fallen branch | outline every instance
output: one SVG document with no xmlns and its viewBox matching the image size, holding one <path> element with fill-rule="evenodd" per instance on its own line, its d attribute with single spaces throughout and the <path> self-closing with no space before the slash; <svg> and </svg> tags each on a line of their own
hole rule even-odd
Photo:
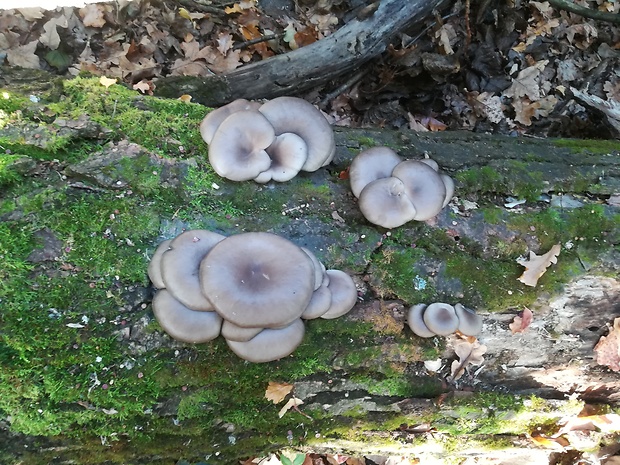
<svg viewBox="0 0 620 465">
<path fill-rule="evenodd" d="M 256 99 L 261 98 L 271 98 L 283 95 L 293 95 L 324 84 L 335 78 L 359 69 L 363 64 L 381 54 L 396 34 L 416 24 L 432 13 L 443 0 L 410 0 L 406 2 L 399 0 L 383 0 L 376 12 L 361 20 L 353 19 L 333 34 L 308 46 L 245 66 L 224 75 L 195 77 L 185 76 L 171 76 L 162 78 L 156 81 L 156 95 L 175 98 L 183 94 L 190 94 L 197 102 L 213 106 L 224 104 L 236 98 Z"/>
<path fill-rule="evenodd" d="M 620 15 L 592 9 L 578 5 L 568 0 L 549 0 L 549 4 L 556 8 L 571 12 L 590 19 L 617 24 L 620 24 Z"/>
</svg>

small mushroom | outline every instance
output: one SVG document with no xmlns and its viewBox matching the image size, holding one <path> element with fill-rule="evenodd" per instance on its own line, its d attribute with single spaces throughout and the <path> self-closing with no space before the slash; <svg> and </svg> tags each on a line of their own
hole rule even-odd
<svg viewBox="0 0 620 465">
<path fill-rule="evenodd" d="M 376 180 L 390 177 L 394 168 L 402 161 L 401 157 L 389 147 L 373 147 L 360 152 L 353 160 L 349 168 L 349 177 L 351 190 L 355 197 L 359 198 L 361 191 L 370 183 Z"/>
<path fill-rule="evenodd" d="M 269 168 L 258 175 L 254 180 L 260 183 L 266 183 L 272 180 L 278 182 L 285 182 L 294 178 L 300 171 L 307 158 L 308 152 L 307 146 L 304 140 L 295 134 L 289 133 L 285 133 L 275 137 L 274 141 L 266 150 L 271 159 L 271 164 Z"/>
<path fill-rule="evenodd" d="M 331 292 L 331 303 L 328 311 L 321 316 L 321 318 L 328 319 L 335 319 L 349 312 L 354 306 L 357 301 L 357 290 L 353 279 L 347 274 L 340 270 L 327 270 L 326 273 L 329 277 L 329 283 L 328 288 Z"/>
<path fill-rule="evenodd" d="M 435 336 L 436 334 L 430 330 L 426 325 L 423 318 L 424 311 L 426 310 L 427 306 L 426 304 L 418 304 L 411 307 L 408 312 L 407 317 L 407 322 L 412 331 L 417 335 L 424 338 L 429 338 Z"/>
<path fill-rule="evenodd" d="M 227 340 L 227 344 L 236 355 L 245 360 L 256 363 L 262 363 L 276 360 L 290 355 L 302 342 L 305 331 L 305 326 L 301 319 L 296 319 L 292 323 L 285 327 L 280 329 L 265 329 L 248 341 L 242 342 Z"/>
<path fill-rule="evenodd" d="M 170 243 L 170 249 L 163 253 L 161 260 L 161 270 L 163 282 L 172 295 L 184 305 L 193 310 L 200 311 L 213 311 L 214 308 L 209 300 L 201 291 L 199 272 L 201 261 L 214 246 L 226 237 L 207 230 L 189 230 L 174 238 Z"/>
<path fill-rule="evenodd" d="M 361 212 L 367 220 L 374 224 L 387 228 L 394 228 L 402 225 L 416 217 L 416 209 L 406 194 L 406 187 L 402 181 L 395 177 L 388 177 L 386 178 L 378 179 L 370 183 L 361 191 L 358 204 Z"/>
<path fill-rule="evenodd" d="M 427 307 L 423 314 L 423 319 L 425 324 L 429 330 L 438 335 L 444 336 L 454 333 L 458 328 L 459 324 L 459 320 L 456 314 L 454 307 L 448 304 L 442 303 L 433 303 Z"/>
<path fill-rule="evenodd" d="M 458 303 L 453 307 L 459 320 L 458 330 L 465 335 L 470 336 L 476 336 L 482 331 L 482 318 L 472 310 L 463 306 L 462 304 Z"/>
<path fill-rule="evenodd" d="M 253 110 L 243 110 L 232 113 L 220 124 L 215 133 L 209 146 L 209 160 L 214 170 L 221 176 L 234 181 L 243 181 L 254 179 L 262 172 L 268 170 L 271 165 L 271 159 L 266 150 L 273 142 L 276 136 L 272 125 L 261 112 Z"/>
<path fill-rule="evenodd" d="M 225 319 L 241 327 L 260 327 L 271 328 L 285 325 L 299 318 L 310 301 L 314 288 L 315 279 L 314 266 L 308 255 L 290 241 L 270 233 L 255 232 L 238 234 L 227 238 L 216 245 L 200 264 L 200 278 L 203 294 L 208 296 L 218 313 Z"/>
<path fill-rule="evenodd" d="M 150 261 L 147 269 L 147 273 L 154 287 L 158 289 L 162 289 L 166 287 L 162 277 L 161 268 L 161 260 L 163 253 L 169 250 L 169 246 L 172 240 L 168 239 L 160 243 L 156 249 Z"/>
<path fill-rule="evenodd" d="M 308 149 L 308 156 L 301 169 L 312 172 L 331 162 L 335 153 L 335 140 L 331 126 L 323 114 L 310 103 L 300 98 L 284 96 L 272 99 L 261 106 L 259 110 L 273 126 L 276 135 L 287 133 L 294 133 L 304 140 Z"/>
<path fill-rule="evenodd" d="M 222 122 L 229 116 L 237 111 L 250 110 L 256 110 L 261 107 L 261 103 L 249 101 L 245 99 L 238 99 L 208 113 L 202 121 L 200 125 L 200 132 L 203 139 L 207 144 L 210 144 L 216 131 Z"/>
<path fill-rule="evenodd" d="M 314 284 L 314 290 L 317 290 L 324 282 L 326 278 L 325 271 L 325 267 L 310 250 L 305 247 L 301 247 L 302 251 L 303 251 L 308 255 L 312 262 L 314 267 L 314 275 L 315 279 Z M 327 282 L 329 279 L 327 277 Z"/>
<path fill-rule="evenodd" d="M 441 211 L 446 195 L 446 187 L 440 175 L 431 167 L 427 164 L 420 161 L 408 160 L 401 163 L 393 170 L 391 175 L 401 180 L 405 188 L 406 195 L 415 208 L 416 212 L 414 219 L 418 221 L 424 221 L 434 217 Z"/>
<path fill-rule="evenodd" d="M 152 302 L 153 312 L 157 320 L 164 331 L 176 340 L 189 343 L 203 343 L 215 339 L 220 333 L 220 329 L 222 325 L 222 318 L 215 312 L 194 311 L 185 306 L 178 300 L 167 289 L 162 289 L 157 292 Z"/>
</svg>

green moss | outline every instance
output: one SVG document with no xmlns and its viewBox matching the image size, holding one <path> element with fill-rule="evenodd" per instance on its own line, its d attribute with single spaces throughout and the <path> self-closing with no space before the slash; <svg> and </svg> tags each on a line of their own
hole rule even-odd
<svg viewBox="0 0 620 465">
<path fill-rule="evenodd" d="M 585 151 L 594 154 L 603 154 L 618 153 L 618 145 L 617 141 L 613 140 L 578 139 L 557 139 L 552 142 L 558 147 L 569 148 L 572 153 L 581 153 Z"/>
<path fill-rule="evenodd" d="M 488 166 L 484 166 L 480 168 L 474 168 L 460 171 L 455 177 L 455 179 L 460 185 L 461 189 L 465 192 L 497 192 L 501 191 L 499 186 L 503 186 L 504 177 L 493 168 Z"/>
</svg>

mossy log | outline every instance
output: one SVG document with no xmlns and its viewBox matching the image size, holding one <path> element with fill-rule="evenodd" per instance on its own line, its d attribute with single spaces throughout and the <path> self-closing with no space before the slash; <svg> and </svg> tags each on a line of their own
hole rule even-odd
<svg viewBox="0 0 620 465">
<path fill-rule="evenodd" d="M 3 463 L 174 463 L 179 460 L 225 463 L 290 447 L 298 451 L 393 455 L 449 461 L 474 456 L 517 463 L 545 463 L 553 451 L 537 448 L 530 437 L 541 432 L 552 437 L 562 421 L 590 408 L 598 414 L 618 411 L 619 374 L 597 363 L 594 347 L 620 313 L 619 217 L 620 161 L 616 142 L 539 139 L 454 132 L 438 133 L 336 128 L 337 154 L 332 165 L 281 184 L 232 183 L 218 177 L 210 170 L 196 126 L 206 111 L 203 106 L 140 96 L 117 85 L 104 91 L 94 79 L 61 82 L 35 104 L 16 91 L 0 103 L 7 117 L 0 134 L 4 154 L 0 166 L 0 252 L 6 264 L 0 272 L 0 362 L 0 453 Z M 306 340 L 291 357 L 265 364 L 248 364 L 233 356 L 222 341 L 195 346 L 173 342 L 155 323 L 150 307 L 152 292 L 146 273 L 149 256 L 159 242 L 189 228 L 206 228 L 228 235 L 244 231 L 271 231 L 309 248 L 330 268 L 343 269 L 354 277 L 361 297 L 353 310 L 341 319 L 308 321 Z M 406 158 L 432 157 L 457 183 L 457 197 L 437 218 L 388 231 L 370 224 L 360 215 L 348 185 L 346 168 L 361 149 L 388 144 Z M 404 323 L 409 305 L 437 301 L 460 302 L 479 311 L 485 322 L 479 342 L 487 347 L 483 364 L 467 370 L 456 382 L 451 379 L 454 338 L 419 339 Z M 559 242 L 562 253 L 533 288 L 516 280 L 524 269 L 515 259 L 532 251 L 540 255 Z M 294 384 L 293 394 L 305 403 L 278 418 L 279 408 L 263 398 L 269 381 Z M 577 448 L 578 455 L 618 442 L 614 432 L 600 430 Z M 524 332 L 513 334 L 508 325 L 527 307 L 534 312 L 533 322 Z M 433 372 L 423 362 L 441 359 Z"/>
</svg>

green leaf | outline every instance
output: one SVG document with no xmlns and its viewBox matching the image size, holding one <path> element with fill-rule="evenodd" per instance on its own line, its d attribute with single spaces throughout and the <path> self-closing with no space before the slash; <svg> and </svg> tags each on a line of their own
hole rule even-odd
<svg viewBox="0 0 620 465">
<path fill-rule="evenodd" d="M 73 59 L 68 54 L 64 53 L 59 50 L 52 50 L 45 55 L 45 59 L 49 65 L 56 68 L 60 71 L 65 71 L 70 65 Z"/>
</svg>

